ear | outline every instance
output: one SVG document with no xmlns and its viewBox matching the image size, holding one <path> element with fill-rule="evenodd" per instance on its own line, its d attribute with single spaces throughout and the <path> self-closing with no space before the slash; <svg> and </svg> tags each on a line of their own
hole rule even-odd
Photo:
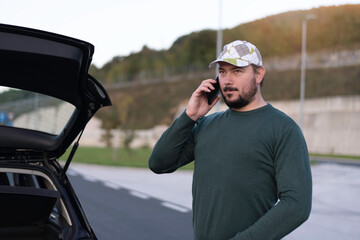
<svg viewBox="0 0 360 240">
<path fill-rule="evenodd" d="M 260 67 L 257 69 L 256 76 L 256 83 L 259 84 L 260 84 L 263 79 L 265 75 L 266 71 L 264 67 Z"/>
</svg>

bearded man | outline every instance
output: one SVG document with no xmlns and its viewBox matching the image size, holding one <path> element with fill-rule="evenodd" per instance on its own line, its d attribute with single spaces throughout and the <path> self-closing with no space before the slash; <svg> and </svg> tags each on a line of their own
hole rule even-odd
<svg viewBox="0 0 360 240">
<path fill-rule="evenodd" d="M 311 210 L 312 194 L 312 181 L 307 146 L 301 130 L 293 120 L 264 100 L 261 93 L 261 88 L 265 73 L 260 52 L 252 43 L 237 40 L 224 46 L 224 51 L 209 65 L 214 68 L 218 63 L 218 82 L 223 99 L 229 108 L 223 112 L 206 115 L 221 98 L 217 97 L 213 102 L 208 103 L 208 94 L 215 90 L 216 80 L 210 79 L 204 80 L 191 96 L 186 109 L 163 134 L 155 146 L 149 160 L 149 168 L 156 173 L 171 173 L 184 165 L 194 161 L 193 185 L 193 217 L 194 239 L 199 240 L 221 240 L 225 239 L 240 240 L 264 240 L 281 239 L 299 226 L 308 219 Z"/>
</svg>

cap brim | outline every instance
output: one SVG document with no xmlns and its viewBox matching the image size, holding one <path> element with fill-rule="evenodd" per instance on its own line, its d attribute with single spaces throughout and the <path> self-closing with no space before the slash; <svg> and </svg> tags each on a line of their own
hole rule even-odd
<svg viewBox="0 0 360 240">
<path fill-rule="evenodd" d="M 214 68 L 219 61 L 217 60 L 214 61 L 209 64 L 209 68 Z"/>
<path fill-rule="evenodd" d="M 209 68 L 212 68 L 216 66 L 216 64 L 221 62 L 233 65 L 234 66 L 241 67 L 245 67 L 250 65 L 252 63 L 247 63 L 240 65 L 236 65 L 230 62 L 222 60 L 216 60 L 214 61 L 209 64 Z"/>
</svg>

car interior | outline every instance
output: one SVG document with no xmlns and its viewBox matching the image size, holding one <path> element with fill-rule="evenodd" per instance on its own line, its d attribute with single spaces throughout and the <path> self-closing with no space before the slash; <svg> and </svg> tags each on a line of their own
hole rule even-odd
<svg viewBox="0 0 360 240">
<path fill-rule="evenodd" d="M 0 211 L 3 217 L 0 220 L 0 233 L 1 239 L 30 239 L 34 240 L 47 239 L 65 239 L 67 232 L 71 231 L 71 221 L 67 211 L 61 199 L 61 194 L 59 193 L 49 177 L 44 173 L 40 171 L 12 168 L 0 168 Z"/>
</svg>

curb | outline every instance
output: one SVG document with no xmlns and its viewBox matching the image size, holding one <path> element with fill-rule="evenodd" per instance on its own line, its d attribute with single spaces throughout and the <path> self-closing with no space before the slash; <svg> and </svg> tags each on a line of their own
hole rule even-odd
<svg viewBox="0 0 360 240">
<path fill-rule="evenodd" d="M 360 160 L 348 158 L 340 158 L 322 157 L 310 156 L 310 161 L 313 161 L 317 163 L 325 163 L 336 164 L 353 166 L 360 167 Z"/>
</svg>

